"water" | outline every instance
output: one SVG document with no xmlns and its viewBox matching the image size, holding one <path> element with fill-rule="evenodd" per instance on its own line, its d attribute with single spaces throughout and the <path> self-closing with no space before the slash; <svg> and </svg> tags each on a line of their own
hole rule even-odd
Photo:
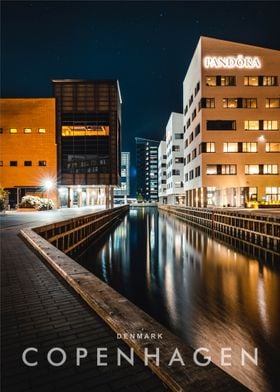
<svg viewBox="0 0 280 392">
<path fill-rule="evenodd" d="M 232 347 L 232 366 L 222 368 L 253 391 L 280 391 L 280 272 L 252 257 L 246 256 L 227 246 L 214 240 L 205 233 L 165 213 L 158 213 L 157 208 L 134 208 L 114 230 L 102 238 L 83 254 L 79 262 L 96 275 L 140 307 L 182 339 L 193 348 L 208 347 L 213 362 L 220 366 L 220 351 L 222 347 Z M 248 363 L 242 367 L 240 357 L 241 347 L 253 355 L 254 347 L 258 349 L 258 366 Z"/>
</svg>

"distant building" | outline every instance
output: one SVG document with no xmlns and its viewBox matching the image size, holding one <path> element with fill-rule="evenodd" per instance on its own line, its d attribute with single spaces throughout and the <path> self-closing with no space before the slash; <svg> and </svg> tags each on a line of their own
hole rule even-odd
<svg viewBox="0 0 280 392">
<path fill-rule="evenodd" d="M 118 186 L 120 181 L 120 149 L 121 127 L 121 99 L 118 81 L 112 80 L 97 81 L 85 80 L 53 80 L 53 94 L 56 99 L 56 117 L 58 158 L 58 186 L 60 205 L 69 207 L 96 204 L 113 204 L 113 186 Z"/>
<path fill-rule="evenodd" d="M 33 195 L 46 198 L 51 198 L 56 204 L 56 185 L 57 163 L 56 154 L 57 150 L 56 141 L 55 112 L 55 98 L 14 98 L 4 99 L 0 99 L 1 107 L 1 118 L 0 139 L 1 143 L 0 156 L 0 186 L 9 191 L 9 203 L 12 208 L 16 207 L 20 202 L 23 196 L 28 195 Z"/>
<path fill-rule="evenodd" d="M 166 129 L 166 152 L 167 156 L 166 163 L 166 179 L 167 184 L 166 188 L 167 204 L 184 204 L 185 197 L 184 192 L 184 146 L 183 119 L 183 114 L 177 113 L 171 113 Z"/>
<path fill-rule="evenodd" d="M 136 145 L 136 159 L 137 179 L 136 192 L 138 199 L 142 197 L 144 201 L 158 201 L 158 147 L 160 142 L 158 141 L 135 137 Z"/>
<path fill-rule="evenodd" d="M 159 145 L 158 152 L 158 188 L 159 202 L 165 204 L 167 203 L 166 186 L 167 188 L 166 179 L 166 161 L 167 157 L 166 152 L 166 141 L 162 140 Z"/>
<path fill-rule="evenodd" d="M 280 200 L 280 139 L 279 135 L 280 123 L 280 51 L 205 37 L 201 37 L 187 72 L 183 85 L 184 125 L 185 130 L 184 137 L 186 163 L 184 167 L 184 188 L 186 195 L 186 205 L 191 206 L 241 206 L 253 200 Z"/>
<path fill-rule="evenodd" d="M 115 202 L 121 202 L 126 203 L 127 199 L 130 195 L 130 152 L 121 152 L 121 180 L 120 187 L 115 188 L 114 193 L 114 198 Z"/>
</svg>

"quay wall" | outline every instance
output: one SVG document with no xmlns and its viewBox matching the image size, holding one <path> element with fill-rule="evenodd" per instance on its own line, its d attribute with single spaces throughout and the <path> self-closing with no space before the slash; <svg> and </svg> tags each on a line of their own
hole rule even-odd
<svg viewBox="0 0 280 392">
<path fill-rule="evenodd" d="M 175 206 L 159 204 L 157 209 L 171 214 L 187 222 L 207 229 L 211 232 L 217 232 L 263 249 L 270 250 L 280 261 L 280 214 L 258 213 L 257 211 L 235 210 L 216 208 L 195 208 L 191 207 Z"/>
</svg>

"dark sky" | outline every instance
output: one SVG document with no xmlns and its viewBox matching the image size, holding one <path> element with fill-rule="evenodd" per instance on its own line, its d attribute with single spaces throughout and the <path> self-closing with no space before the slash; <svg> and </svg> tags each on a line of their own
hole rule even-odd
<svg viewBox="0 0 280 392">
<path fill-rule="evenodd" d="M 217 2 L 161 1 L 137 2 L 57 1 L 2 1 L 2 97 L 44 97 L 51 96 L 51 79 L 66 78 L 102 79 L 107 78 L 119 79 L 123 101 L 122 117 L 123 121 L 123 151 L 130 150 L 134 156 L 134 136 L 162 139 L 169 116 L 171 111 L 182 111 L 182 83 L 194 50 L 201 35 L 276 49 L 280 49 L 280 3 L 260 1 L 232 2 L 221 1 Z"/>
</svg>

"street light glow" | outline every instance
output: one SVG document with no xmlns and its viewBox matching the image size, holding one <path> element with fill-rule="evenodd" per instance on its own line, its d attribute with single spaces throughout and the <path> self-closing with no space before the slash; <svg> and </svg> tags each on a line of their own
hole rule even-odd
<svg viewBox="0 0 280 392">
<path fill-rule="evenodd" d="M 50 190 L 53 186 L 53 182 L 49 179 L 48 179 L 44 181 L 44 187 L 47 189 L 45 190 Z"/>
</svg>

